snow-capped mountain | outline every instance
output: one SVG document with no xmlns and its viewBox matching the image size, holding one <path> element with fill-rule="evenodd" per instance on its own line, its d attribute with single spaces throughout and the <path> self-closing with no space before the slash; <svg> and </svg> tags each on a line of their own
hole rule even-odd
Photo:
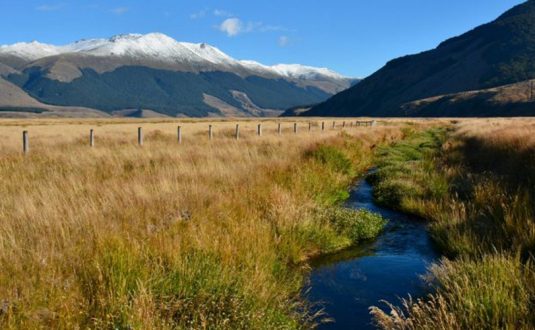
<svg viewBox="0 0 535 330">
<path fill-rule="evenodd" d="M 100 110 L 112 114 L 118 113 L 125 114 L 125 110 L 142 108 L 173 116 L 182 115 L 192 116 L 223 115 L 241 116 L 274 115 L 289 107 L 320 102 L 336 93 L 349 87 L 355 80 L 343 76 L 331 70 L 295 64 L 280 64 L 269 66 L 253 61 L 235 59 L 213 46 L 203 43 L 179 42 L 161 33 L 117 35 L 107 39 L 85 39 L 70 44 L 58 46 L 40 43 L 36 41 L 0 46 L 0 80 L 5 80 L 21 89 L 19 99 L 28 99 L 21 95 L 25 93 L 41 102 L 44 110 L 46 105 L 83 107 Z M 0 95 L 0 106 L 10 105 L 2 100 Z"/>
<path fill-rule="evenodd" d="M 204 43 L 197 43 L 179 42 L 164 34 L 158 33 L 148 34 L 129 34 L 117 35 L 107 39 L 86 39 L 62 46 L 56 46 L 37 42 L 21 43 L 0 46 L 0 54 L 16 56 L 31 61 L 57 55 L 73 53 L 105 57 L 127 57 L 139 59 L 155 59 L 159 61 L 173 63 L 207 63 L 230 68 L 242 67 L 248 70 L 282 76 L 287 78 L 306 79 L 325 77 L 336 79 L 347 79 L 344 76 L 326 68 L 319 68 L 295 64 L 279 64 L 271 66 L 267 66 L 254 61 L 243 60 L 241 61 L 234 59 L 217 48 Z"/>
</svg>

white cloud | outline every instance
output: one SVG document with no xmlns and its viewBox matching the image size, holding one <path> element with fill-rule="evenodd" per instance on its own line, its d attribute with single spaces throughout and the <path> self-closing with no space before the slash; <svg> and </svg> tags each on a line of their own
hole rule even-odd
<svg viewBox="0 0 535 330">
<path fill-rule="evenodd" d="M 248 26 L 244 31 L 244 26 L 242 21 L 240 19 L 236 18 L 228 18 L 221 23 L 219 27 L 219 30 L 225 33 L 230 37 L 236 36 L 237 35 L 243 32 L 249 28 Z"/>
<path fill-rule="evenodd" d="M 281 36 L 280 36 L 278 40 L 278 45 L 281 47 L 285 47 L 289 44 L 290 40 L 288 36 L 283 36 L 285 35 Z"/>
<path fill-rule="evenodd" d="M 129 11 L 129 8 L 127 7 L 119 7 L 112 9 L 111 12 L 117 15 L 122 15 Z"/>
<path fill-rule="evenodd" d="M 43 12 L 56 11 L 62 9 L 65 5 L 66 4 L 60 3 L 56 4 L 43 4 L 36 7 L 34 8 L 38 11 L 45 11 Z"/>
</svg>

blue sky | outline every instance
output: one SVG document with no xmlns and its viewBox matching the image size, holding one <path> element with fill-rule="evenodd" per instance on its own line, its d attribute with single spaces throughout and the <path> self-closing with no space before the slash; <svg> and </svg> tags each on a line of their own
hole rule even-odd
<svg viewBox="0 0 535 330">
<path fill-rule="evenodd" d="M 227 0 L 221 1 L 199 0 L 153 0 L 149 1 L 133 0 L 76 0 L 0 0 L 0 44 L 37 40 L 46 43 L 63 44 L 84 38 L 106 37 L 123 33 L 139 33 L 162 32 L 180 41 L 206 42 L 239 59 L 253 59 L 266 64 L 287 63 L 297 63 L 330 68 L 348 76 L 363 77 L 372 73 L 392 58 L 433 48 L 445 39 L 462 33 L 478 25 L 492 20 L 511 7 L 522 2 L 518 0 L 298 0 Z"/>
</svg>

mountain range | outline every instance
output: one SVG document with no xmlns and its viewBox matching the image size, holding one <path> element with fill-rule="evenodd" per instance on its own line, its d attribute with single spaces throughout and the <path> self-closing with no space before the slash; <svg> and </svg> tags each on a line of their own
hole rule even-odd
<svg viewBox="0 0 535 330">
<path fill-rule="evenodd" d="M 331 70 L 294 64 L 283 64 L 267 66 L 254 61 L 237 60 L 208 44 L 179 42 L 163 34 L 152 33 L 147 35 L 133 34 L 119 35 L 106 39 L 94 39 L 82 40 L 63 46 L 57 46 L 34 42 L 0 46 L 0 115 L 93 116 L 97 115 L 172 116 L 269 116 L 278 115 L 285 109 L 302 104 L 318 103 L 358 82 L 358 80 L 345 77 Z"/>
<path fill-rule="evenodd" d="M 535 115 L 535 97 L 533 84 L 530 80 L 535 78 L 535 0 L 529 0 L 511 9 L 492 22 L 480 26 L 464 34 L 445 41 L 434 49 L 414 55 L 406 56 L 392 60 L 379 70 L 356 85 L 305 111 L 288 111 L 286 115 L 323 116 L 429 116 L 433 117 L 502 116 Z"/>
</svg>

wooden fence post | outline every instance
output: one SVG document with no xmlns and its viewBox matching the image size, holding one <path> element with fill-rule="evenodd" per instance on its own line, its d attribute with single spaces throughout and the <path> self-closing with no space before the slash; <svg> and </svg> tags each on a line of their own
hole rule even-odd
<svg viewBox="0 0 535 330">
<path fill-rule="evenodd" d="M 177 126 L 177 140 L 180 145 L 182 142 L 182 133 L 181 126 Z"/>
<path fill-rule="evenodd" d="M 281 135 L 282 134 L 281 123 L 278 123 L 278 135 Z"/>
<path fill-rule="evenodd" d="M 325 122 L 322 122 L 321 128 L 322 132 L 325 130 Z"/>
<path fill-rule="evenodd" d="M 262 124 L 258 124 L 257 131 L 257 135 L 260 136 L 262 135 Z"/>
<path fill-rule="evenodd" d="M 139 146 L 143 146 L 143 134 L 142 127 L 138 127 L 138 144 Z"/>
<path fill-rule="evenodd" d="M 212 126 L 210 123 L 208 131 L 209 139 L 210 140 L 212 140 L 213 136 Z"/>
<path fill-rule="evenodd" d="M 29 140 L 28 131 L 24 130 L 26 131 L 23 131 L 23 152 L 25 155 L 28 154 L 29 150 Z"/>
<path fill-rule="evenodd" d="M 239 124 L 236 124 L 235 135 L 235 139 L 238 140 L 239 140 L 240 134 Z"/>
<path fill-rule="evenodd" d="M 345 128 L 345 121 L 343 121 L 342 128 Z"/>
<path fill-rule="evenodd" d="M 89 143 L 90 147 L 94 147 L 94 129 L 90 129 L 89 136 Z"/>
<path fill-rule="evenodd" d="M 296 135 L 297 131 L 297 123 L 294 123 L 294 132 Z"/>
<path fill-rule="evenodd" d="M 336 125 L 335 121 L 333 121 L 332 126 L 333 129 L 335 129 L 335 125 Z"/>
</svg>

